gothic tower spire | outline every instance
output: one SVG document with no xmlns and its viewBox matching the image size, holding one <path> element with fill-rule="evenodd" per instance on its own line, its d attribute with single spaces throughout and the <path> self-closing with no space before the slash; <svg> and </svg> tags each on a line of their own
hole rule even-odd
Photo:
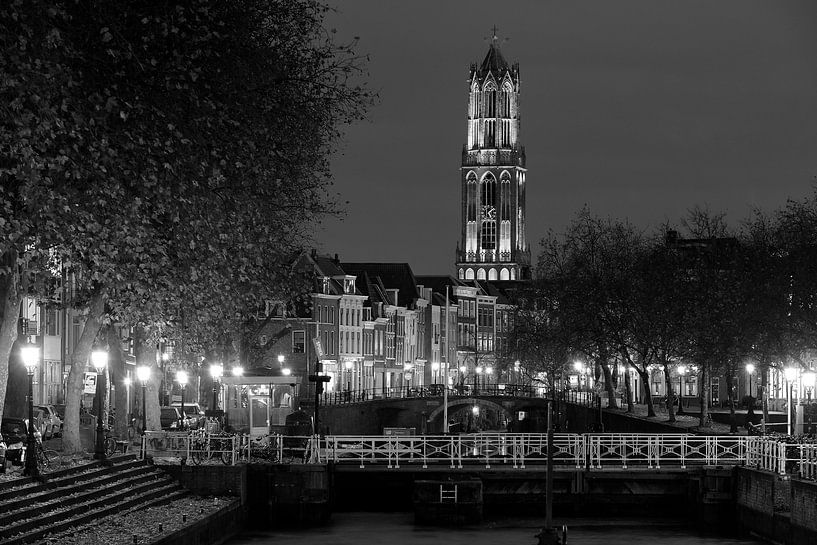
<svg viewBox="0 0 817 545">
<path fill-rule="evenodd" d="M 525 152 L 519 141 L 519 64 L 509 65 L 501 53 L 495 27 L 488 51 L 482 63 L 471 65 L 468 82 L 469 90 L 466 143 L 463 148 L 461 172 L 462 202 L 462 220 L 461 239 L 457 249 L 457 276 L 462 279 L 521 280 L 530 278 L 530 251 L 526 240 L 525 223 L 525 185 L 526 181 Z"/>
</svg>

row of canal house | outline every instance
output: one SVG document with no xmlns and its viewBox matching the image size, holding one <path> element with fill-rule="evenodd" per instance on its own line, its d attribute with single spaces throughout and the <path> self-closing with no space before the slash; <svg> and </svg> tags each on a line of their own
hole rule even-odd
<svg viewBox="0 0 817 545">
<path fill-rule="evenodd" d="M 320 255 L 313 251 L 300 256 L 297 268 L 310 270 L 314 277 L 312 292 L 308 296 L 309 304 L 299 305 L 288 302 L 271 302 L 253 330 L 253 350 L 247 352 L 248 375 L 263 373 L 290 377 L 295 403 L 304 406 L 314 402 L 314 384 L 307 379 L 318 371 L 328 377 L 321 394 L 339 401 L 418 395 L 429 389 L 432 384 L 446 384 L 450 387 L 486 387 L 506 380 L 499 370 L 499 356 L 507 347 L 512 309 L 499 283 L 459 279 L 449 276 L 415 276 L 407 263 L 342 263 L 339 258 Z"/>
</svg>

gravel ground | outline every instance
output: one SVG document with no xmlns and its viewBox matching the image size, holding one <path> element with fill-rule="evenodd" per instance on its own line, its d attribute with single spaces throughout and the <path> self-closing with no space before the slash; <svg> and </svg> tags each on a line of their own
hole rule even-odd
<svg viewBox="0 0 817 545">
<path fill-rule="evenodd" d="M 123 512 L 108 516 L 89 524 L 73 528 L 68 531 L 54 534 L 36 543 L 40 545 L 120 545 L 147 544 L 187 526 L 194 524 L 208 515 L 227 505 L 235 498 L 203 497 L 189 496 L 160 506 Z"/>
</svg>

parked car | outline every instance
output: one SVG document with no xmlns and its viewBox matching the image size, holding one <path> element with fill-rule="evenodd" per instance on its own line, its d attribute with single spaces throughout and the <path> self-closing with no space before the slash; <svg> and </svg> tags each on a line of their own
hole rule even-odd
<svg viewBox="0 0 817 545">
<path fill-rule="evenodd" d="M 206 420 L 204 413 L 199 404 L 195 402 L 189 403 L 184 403 L 184 424 L 187 429 L 197 429 L 203 426 Z M 172 406 L 177 408 L 181 411 L 181 402 L 173 402 Z"/>
<path fill-rule="evenodd" d="M 183 422 L 181 414 L 177 407 L 172 407 L 166 406 L 160 408 L 160 422 L 162 430 L 181 430 L 183 426 Z"/>
<path fill-rule="evenodd" d="M 63 422 L 57 412 L 56 408 L 52 405 L 40 405 L 36 407 L 43 412 L 43 428 L 41 431 L 45 440 L 53 437 L 62 435 L 62 428 Z"/>
</svg>

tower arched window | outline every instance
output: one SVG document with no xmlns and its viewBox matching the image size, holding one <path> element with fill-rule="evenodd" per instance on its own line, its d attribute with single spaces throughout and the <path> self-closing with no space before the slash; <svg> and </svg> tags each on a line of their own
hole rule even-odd
<svg viewBox="0 0 817 545">
<path fill-rule="evenodd" d="M 511 180 L 509 172 L 505 171 L 501 174 L 500 193 L 500 218 L 504 220 L 511 219 Z"/>
<path fill-rule="evenodd" d="M 509 272 L 507 268 L 502 268 L 500 271 L 500 280 L 509 280 L 510 276 Z"/>
<path fill-rule="evenodd" d="M 487 206 L 496 207 L 496 178 L 490 173 L 483 178 L 481 188 L 481 202 L 483 206 Z"/>
<path fill-rule="evenodd" d="M 486 273 L 484 269 L 480 268 L 477 272 L 477 279 L 480 280 L 486 280 Z"/>
<path fill-rule="evenodd" d="M 496 269 L 492 268 L 488 270 L 488 280 L 497 280 L 497 273 Z"/>
<path fill-rule="evenodd" d="M 482 223 L 480 236 L 481 248 L 485 250 L 496 250 L 496 220 L 483 220 Z"/>
<path fill-rule="evenodd" d="M 467 268 L 465 272 L 465 279 L 468 280 L 473 280 L 474 278 L 474 270 L 470 268 Z"/>
<path fill-rule="evenodd" d="M 466 221 L 476 221 L 476 214 L 477 204 L 476 199 L 477 195 L 476 191 L 477 187 L 477 179 L 474 172 L 469 172 L 466 177 L 467 193 L 467 202 Z"/>
</svg>

